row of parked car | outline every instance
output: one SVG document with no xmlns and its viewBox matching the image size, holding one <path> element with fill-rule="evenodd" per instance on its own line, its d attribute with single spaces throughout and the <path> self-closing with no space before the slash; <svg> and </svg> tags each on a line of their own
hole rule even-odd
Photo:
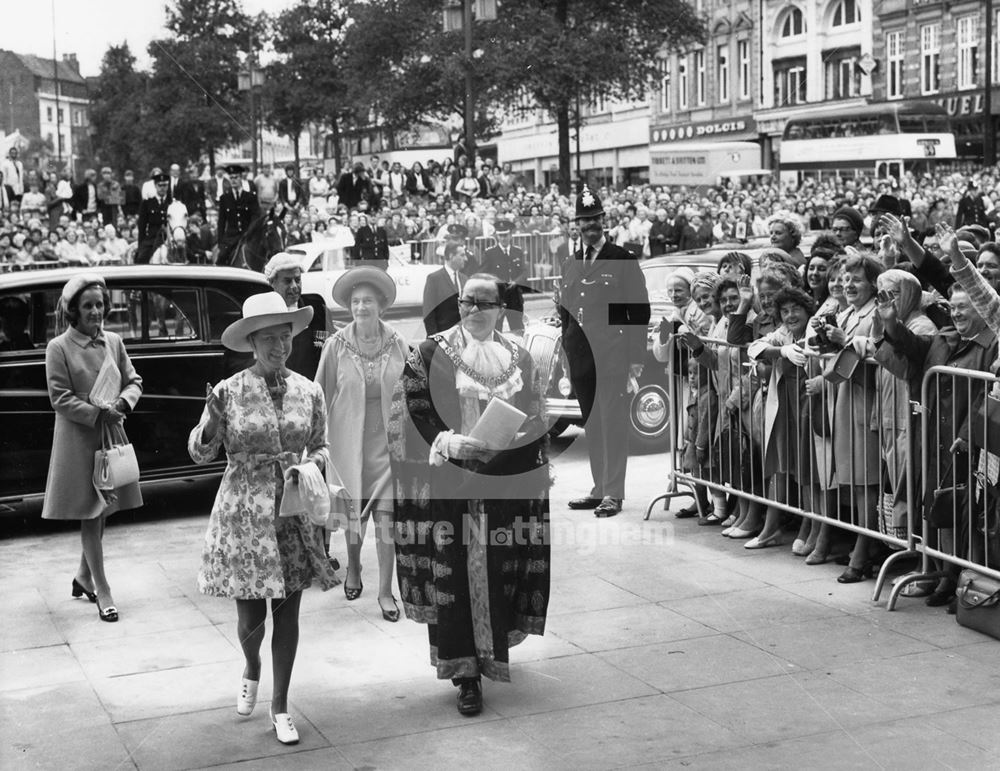
<svg viewBox="0 0 1000 771">
<path fill-rule="evenodd" d="M 101 269 L 112 295 L 112 308 L 106 327 L 121 335 L 144 382 L 144 395 L 126 426 L 138 456 L 143 482 L 188 478 L 221 473 L 225 460 L 206 466 L 193 466 L 186 451 L 186 436 L 203 409 L 205 382 L 216 382 L 248 365 L 246 356 L 226 350 L 220 342 L 222 330 L 241 315 L 242 304 L 249 295 L 270 290 L 262 275 L 245 270 L 207 266 L 143 266 L 110 267 Z M 44 364 L 46 343 L 63 330 L 57 328 L 57 305 L 62 287 L 75 269 L 18 272 L 0 276 L 0 445 L 0 507 L 11 512 L 11 504 L 44 493 L 54 421 L 47 393 Z M 670 442 L 668 392 L 663 364 L 656 363 L 650 354 L 629 414 L 633 450 L 645 451 L 666 449 Z M 581 419 L 558 345 L 558 331 L 542 322 L 528 327 L 525 343 L 549 377 L 547 405 L 555 434 Z M 713 268 L 726 248 L 650 259 L 641 264 L 654 309 L 649 336 L 665 310 L 665 278 L 678 267 Z M 302 247 L 305 287 L 330 300 L 326 288 L 347 266 L 319 250 Z M 431 265 L 389 267 L 401 291 L 395 313 L 419 313 L 419 299 Z M 330 312 L 327 325 L 332 331 L 343 319 Z"/>
</svg>

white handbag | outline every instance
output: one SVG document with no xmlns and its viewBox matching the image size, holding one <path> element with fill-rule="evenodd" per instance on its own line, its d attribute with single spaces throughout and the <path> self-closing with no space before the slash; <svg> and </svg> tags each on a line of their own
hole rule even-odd
<svg viewBox="0 0 1000 771">
<path fill-rule="evenodd" d="M 114 435 L 111 428 L 106 425 L 102 427 L 102 447 L 95 452 L 93 479 L 95 487 L 100 491 L 111 491 L 138 482 L 140 473 L 135 452 L 132 444 L 128 442 L 124 429 L 120 426 L 116 427 L 119 438 Z"/>
</svg>

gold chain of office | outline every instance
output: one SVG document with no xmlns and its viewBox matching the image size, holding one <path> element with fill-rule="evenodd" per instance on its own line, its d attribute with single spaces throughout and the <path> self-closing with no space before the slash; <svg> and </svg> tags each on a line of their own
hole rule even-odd
<svg viewBox="0 0 1000 771">
<path fill-rule="evenodd" d="M 442 349 L 451 360 L 457 368 L 477 383 L 492 390 L 507 382 L 513 375 L 517 368 L 518 360 L 518 354 L 517 347 L 511 342 L 500 336 L 499 341 L 508 351 L 511 355 L 511 361 L 508 367 L 499 375 L 495 377 L 487 377 L 477 372 L 462 360 L 461 355 L 457 352 L 439 335 L 435 335 L 434 338 Z"/>
</svg>

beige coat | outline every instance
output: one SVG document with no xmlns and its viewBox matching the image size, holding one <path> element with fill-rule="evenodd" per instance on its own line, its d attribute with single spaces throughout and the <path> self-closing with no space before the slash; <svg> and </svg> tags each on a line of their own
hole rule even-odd
<svg viewBox="0 0 1000 771">
<path fill-rule="evenodd" d="M 46 376 L 50 400 L 56 413 L 53 444 L 44 499 L 42 517 L 46 519 L 93 519 L 101 514 L 142 506 L 138 483 L 117 490 L 118 501 L 106 507 L 93 484 L 94 453 L 101 447 L 101 432 L 98 420 L 101 410 L 89 402 L 89 395 L 108 351 L 118 364 L 122 386 L 120 397 L 134 408 L 142 393 L 142 380 L 134 368 L 120 337 L 112 332 L 104 331 L 105 345 L 92 342 L 90 338 L 72 328 L 49 342 L 46 351 Z"/>
<path fill-rule="evenodd" d="M 327 483 L 346 487 L 352 501 L 357 502 L 364 497 L 362 488 L 363 436 L 365 413 L 365 385 L 362 360 L 345 345 L 345 340 L 353 340 L 355 327 L 353 322 L 328 340 L 323 349 L 317 371 L 316 380 L 324 391 L 327 409 L 331 463 L 327 467 Z M 388 425 L 393 391 L 401 375 L 409 351 L 406 343 L 397 335 L 394 343 L 381 358 L 381 400 L 383 425 Z M 391 505 L 393 494 L 391 475 L 387 474 L 377 485 L 378 494 L 372 496 L 369 507 L 381 500 Z M 385 336 L 393 334 L 392 327 L 382 325 Z M 360 517 L 361 513 L 355 505 L 353 516 Z"/>
</svg>

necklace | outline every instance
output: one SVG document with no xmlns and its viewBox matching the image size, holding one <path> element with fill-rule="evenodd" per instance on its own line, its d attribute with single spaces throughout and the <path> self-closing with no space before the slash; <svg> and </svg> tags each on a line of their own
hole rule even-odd
<svg viewBox="0 0 1000 771">
<path fill-rule="evenodd" d="M 510 379 L 517 367 L 518 359 L 516 346 L 501 335 L 498 342 L 512 355 L 509 366 L 499 375 L 494 377 L 487 377 L 477 372 L 463 361 L 460 354 L 454 350 L 442 336 L 436 334 L 434 338 L 456 367 L 475 382 L 493 391 Z"/>
<path fill-rule="evenodd" d="M 378 340 L 374 341 L 376 347 L 373 353 L 369 353 L 362 349 L 363 341 L 355 335 L 356 344 L 346 335 L 342 335 L 342 340 L 347 348 L 361 363 L 366 384 L 373 384 L 378 378 L 376 366 L 388 352 L 391 348 L 397 336 L 394 331 L 379 347 L 378 342 L 382 340 L 381 330 Z"/>
</svg>

